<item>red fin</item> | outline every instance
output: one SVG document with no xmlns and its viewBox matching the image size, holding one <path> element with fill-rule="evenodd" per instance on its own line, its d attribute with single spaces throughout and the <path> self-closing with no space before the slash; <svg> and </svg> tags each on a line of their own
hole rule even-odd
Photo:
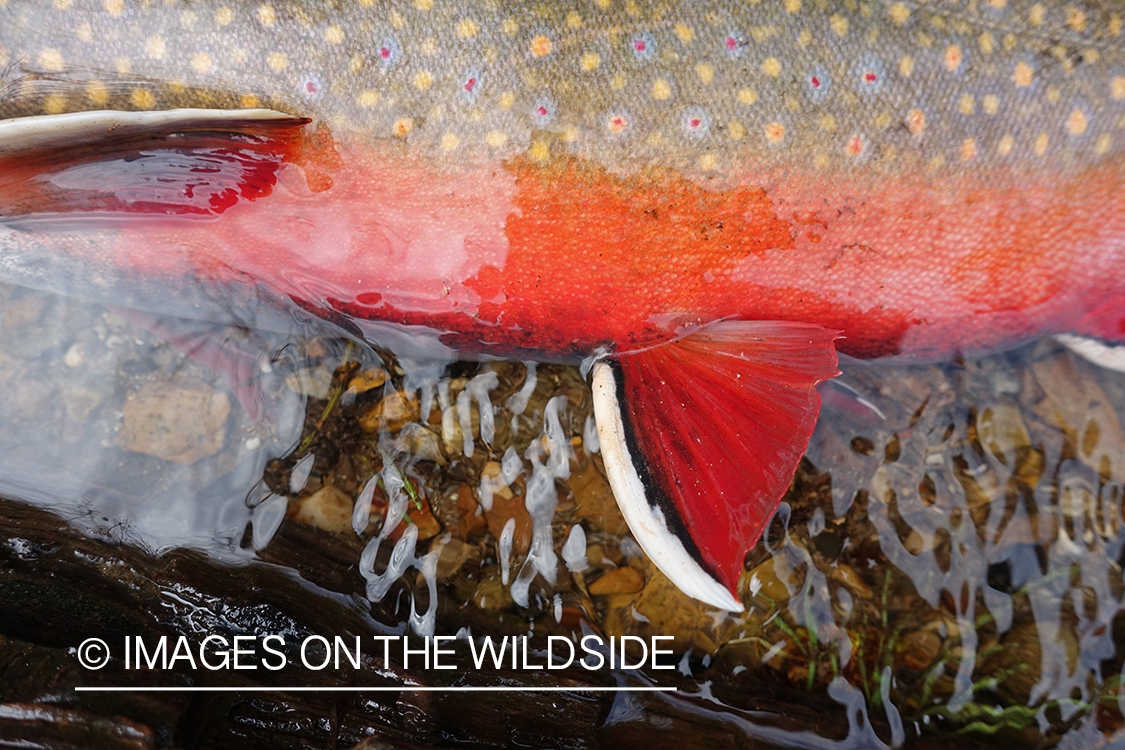
<svg viewBox="0 0 1125 750">
<path fill-rule="evenodd" d="M 268 110 L 175 110 L 159 112 L 92 112 L 21 118 L 0 122 L 0 216 L 5 224 L 22 229 L 39 228 L 65 217 L 121 219 L 130 216 L 215 217 L 242 199 L 251 200 L 270 194 L 282 165 L 297 158 L 301 143 L 301 130 L 308 120 Z"/>
<path fill-rule="evenodd" d="M 161 337 L 198 363 L 224 376 L 230 390 L 244 408 L 253 422 L 260 422 L 265 416 L 264 400 L 256 379 L 261 369 L 258 354 L 245 350 L 233 339 L 229 328 L 201 321 L 189 321 L 108 305 L 111 310 L 137 325 Z"/>
<path fill-rule="evenodd" d="M 641 352 L 620 355 L 607 363 L 614 376 L 626 453 L 644 490 L 645 500 L 654 515 L 639 522 L 660 533 L 648 543 L 633 529 L 642 546 L 669 577 L 689 594 L 729 609 L 738 601 L 725 598 L 719 590 L 705 596 L 676 578 L 695 575 L 686 562 L 669 563 L 688 572 L 667 570 L 650 546 L 665 548 L 675 544 L 662 536 L 670 532 L 699 567 L 730 592 L 735 592 L 745 553 L 757 541 L 790 482 L 817 420 L 820 402 L 815 384 L 839 374 L 834 343 L 838 333 L 813 325 L 788 322 L 722 321 L 679 340 Z M 628 488 L 613 486 L 620 504 Z M 607 436 L 601 430 L 603 413 L 597 413 L 604 452 Z M 605 453 L 608 474 L 611 460 Z"/>
</svg>

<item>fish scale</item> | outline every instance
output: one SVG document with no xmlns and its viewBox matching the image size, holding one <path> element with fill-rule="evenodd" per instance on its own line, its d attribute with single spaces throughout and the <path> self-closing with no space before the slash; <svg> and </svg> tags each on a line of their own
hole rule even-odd
<svg viewBox="0 0 1125 750">
<path fill-rule="evenodd" d="M 889 174 L 994 169 L 1070 170 L 1118 154 L 1125 139 L 1125 64 L 1122 59 L 1122 9 L 1114 5 L 1013 2 L 933 3 L 818 3 L 814 2 L 708 3 L 577 2 L 540 5 L 448 2 L 350 3 L 335 9 L 284 3 L 51 3 L 8 0 L 0 36 L 0 63 L 9 63 L 1 115 L 115 108 L 141 109 L 271 102 L 327 122 L 336 129 L 377 138 L 403 137 L 413 150 L 443 153 L 443 159 L 504 158 L 526 151 L 541 159 L 556 148 L 621 169 L 654 164 L 721 178 L 752 163 L 779 168 L 792 164 Z"/>
</svg>

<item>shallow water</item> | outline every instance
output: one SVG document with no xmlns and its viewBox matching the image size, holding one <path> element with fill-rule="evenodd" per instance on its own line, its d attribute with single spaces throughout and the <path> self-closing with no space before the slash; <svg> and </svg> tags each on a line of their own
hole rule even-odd
<svg viewBox="0 0 1125 750">
<path fill-rule="evenodd" d="M 287 685 L 387 678 L 394 684 L 676 686 L 677 693 L 513 697 L 503 726 L 540 727 L 525 743 L 585 747 L 663 736 L 720 747 L 743 747 L 753 738 L 784 747 L 864 747 L 956 741 L 972 746 L 1083 746 L 1122 743 L 1122 483 L 1125 479 L 1125 376 L 1094 368 L 1046 340 L 987 359 L 894 369 L 846 362 L 843 377 L 824 386 L 822 416 L 799 472 L 766 537 L 748 556 L 741 587 L 747 612 L 728 616 L 682 596 L 646 559 L 626 530 L 604 479 L 592 426 L 589 391 L 577 368 L 516 362 L 436 363 L 406 361 L 315 327 L 279 334 L 226 328 L 221 335 L 244 351 L 264 420 L 247 413 L 247 394 L 143 328 L 102 306 L 4 286 L 0 290 L 0 495 L 60 514 L 100 551 L 72 541 L 74 556 L 98 556 L 106 580 L 143 569 L 163 594 L 122 609 L 197 635 L 226 631 L 200 614 L 250 609 L 265 569 L 294 582 L 276 606 L 323 602 L 325 633 L 334 627 L 332 601 L 359 618 L 350 628 L 364 634 L 460 635 L 462 651 L 470 638 L 527 635 L 539 661 L 548 636 L 674 636 L 673 670 L 466 670 L 453 674 L 366 663 L 366 676 L 293 674 Z M 463 713 L 502 708 L 464 695 L 432 699 L 405 691 L 377 710 L 279 696 L 246 710 L 237 692 L 202 714 L 186 709 L 164 734 L 155 720 L 151 746 L 233 746 L 249 735 L 278 746 L 351 747 L 370 734 L 391 746 L 494 745 Z M 111 703 L 73 692 L 74 685 L 175 682 L 182 673 L 83 672 L 68 649 L 86 636 L 78 623 L 70 640 L 36 635 L 38 608 L 0 630 L 8 653 L 49 653 L 66 668 L 48 689 L 34 669 L 5 680 L 4 701 L 146 721 L 146 696 L 117 696 Z M 33 561 L 54 576 L 62 552 L 26 541 L 9 512 L 0 597 L 10 614 Z M 277 622 L 250 618 L 231 632 L 265 632 Z M 194 566 L 209 573 L 168 582 L 160 576 Z M 206 552 L 203 562 L 173 550 L 184 547 Z M 259 673 L 239 686 L 272 684 Z M 8 713 L 9 728 L 32 720 Z"/>
</svg>

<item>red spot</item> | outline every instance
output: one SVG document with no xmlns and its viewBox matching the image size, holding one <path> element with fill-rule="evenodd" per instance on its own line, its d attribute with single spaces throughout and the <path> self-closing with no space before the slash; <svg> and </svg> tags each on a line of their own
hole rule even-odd
<svg viewBox="0 0 1125 750">
<path fill-rule="evenodd" d="M 381 303 L 382 299 L 380 294 L 372 292 L 364 292 L 356 295 L 356 300 L 359 304 L 372 307 L 377 306 Z"/>
<path fill-rule="evenodd" d="M 391 50 L 385 46 L 378 49 L 378 55 L 385 60 L 389 59 L 391 55 Z"/>
<path fill-rule="evenodd" d="M 869 83 L 876 82 L 877 78 L 876 74 L 872 72 L 868 72 L 864 74 L 864 81 Z"/>
<path fill-rule="evenodd" d="M 317 93 L 317 88 L 314 82 L 306 82 L 306 89 L 308 93 L 313 94 Z"/>
<path fill-rule="evenodd" d="M 814 88 L 819 88 L 821 84 L 819 80 L 815 75 L 811 79 L 811 83 Z"/>
<path fill-rule="evenodd" d="M 464 88 L 466 92 L 471 93 L 474 89 L 477 83 L 477 78 L 471 78 L 464 84 Z"/>
<path fill-rule="evenodd" d="M 646 45 L 645 41 L 641 39 L 634 40 L 634 49 L 638 52 L 644 52 L 646 49 Z"/>
<path fill-rule="evenodd" d="M 689 121 L 689 127 L 694 128 L 698 128 L 702 124 L 702 120 L 699 118 L 691 118 Z"/>
<path fill-rule="evenodd" d="M 735 51 L 738 46 L 738 40 L 733 37 L 727 37 L 725 41 L 725 45 L 728 51 Z"/>
</svg>

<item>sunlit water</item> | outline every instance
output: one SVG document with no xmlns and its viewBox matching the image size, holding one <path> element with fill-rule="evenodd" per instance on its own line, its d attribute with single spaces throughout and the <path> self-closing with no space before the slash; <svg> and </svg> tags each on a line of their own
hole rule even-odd
<svg viewBox="0 0 1125 750">
<path fill-rule="evenodd" d="M 651 566 L 626 531 L 604 480 L 586 385 L 577 368 L 516 362 L 462 363 L 407 361 L 343 338 L 327 327 L 276 333 L 225 329 L 220 334 L 245 352 L 264 419 L 249 414 L 241 390 L 148 331 L 101 306 L 3 286 L 0 343 L 0 494 L 52 509 L 91 535 L 159 551 L 190 545 L 231 564 L 265 554 L 283 522 L 318 526 L 318 544 L 354 546 L 350 566 L 371 601 L 399 600 L 400 623 L 416 634 L 674 635 L 679 666 L 674 672 L 621 674 L 624 684 L 676 685 L 678 694 L 620 697 L 605 722 L 626 721 L 647 711 L 726 727 L 726 731 L 796 747 L 899 746 L 917 737 L 960 735 L 978 742 L 1031 747 L 1121 742 L 1122 597 L 1123 376 L 1096 369 L 1046 341 L 984 360 L 897 369 L 844 362 L 844 376 L 823 388 L 822 416 L 796 480 L 763 540 L 748 556 L 741 587 L 748 612 L 729 616 L 683 597 Z M 785 721 L 786 705 L 820 707 L 843 718 L 830 726 L 799 728 Z"/>
</svg>

